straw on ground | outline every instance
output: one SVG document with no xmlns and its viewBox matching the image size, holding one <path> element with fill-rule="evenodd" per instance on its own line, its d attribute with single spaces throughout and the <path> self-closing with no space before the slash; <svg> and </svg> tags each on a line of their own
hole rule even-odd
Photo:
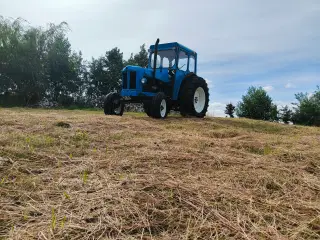
<svg viewBox="0 0 320 240">
<path fill-rule="evenodd" d="M 122 117 L 104 116 L 100 112 L 17 109 L 0 109 L 0 238 L 25 239 L 224 239 L 320 239 L 320 128 L 290 126 L 253 120 L 216 118 L 188 119 L 172 116 L 164 121 L 154 120 L 144 115 L 128 114 Z"/>
</svg>

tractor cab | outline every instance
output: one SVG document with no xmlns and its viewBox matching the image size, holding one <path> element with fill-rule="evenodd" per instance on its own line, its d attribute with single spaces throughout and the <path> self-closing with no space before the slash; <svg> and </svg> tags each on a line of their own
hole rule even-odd
<svg viewBox="0 0 320 240">
<path fill-rule="evenodd" d="M 149 49 L 149 57 L 148 66 L 145 68 L 138 66 L 126 66 L 122 71 L 122 89 L 120 94 L 112 93 L 114 97 L 107 95 L 105 103 L 105 114 L 111 114 L 122 115 L 124 103 L 130 102 L 137 103 L 143 103 L 146 113 L 150 116 L 157 118 L 164 118 L 167 114 L 169 110 L 173 109 L 182 113 L 182 115 L 194 115 L 202 118 L 206 114 L 209 94 L 207 85 L 205 81 L 197 76 L 197 53 L 194 51 L 176 42 L 159 44 L 159 38 L 155 45 L 151 45 Z M 160 116 L 158 110 L 154 111 L 152 105 L 153 100 L 160 94 L 165 100 L 166 107 Z M 197 95 L 194 100 L 197 102 L 202 99 L 200 107 L 193 111 L 190 101 L 194 96 L 185 97 L 184 91 L 188 91 L 188 88 L 192 88 L 191 92 L 196 91 L 192 93 Z M 111 103 L 114 102 L 120 107 L 119 114 L 113 110 L 116 108 Z M 198 92 L 193 88 L 201 83 L 202 90 Z M 202 97 L 200 100 L 200 94 Z"/>
<path fill-rule="evenodd" d="M 158 44 L 158 57 L 157 61 L 156 68 L 171 68 L 175 69 L 178 68 L 182 70 L 196 73 L 196 65 L 197 53 L 194 51 L 176 42 L 172 42 L 174 43 Z M 151 45 L 149 51 L 149 63 L 148 67 L 153 68 L 154 57 L 155 53 L 155 45 Z M 189 60 L 191 64 L 189 65 Z"/>
<path fill-rule="evenodd" d="M 191 72 L 196 74 L 196 66 L 197 54 L 193 51 L 186 47 L 176 42 L 171 43 L 159 44 L 158 46 L 156 66 L 154 66 L 155 54 L 155 45 L 151 45 L 149 51 L 149 62 L 148 69 L 156 69 L 156 76 L 163 77 L 164 81 L 172 79 L 172 78 L 177 71 L 181 71 L 182 73 L 186 74 Z"/>
</svg>

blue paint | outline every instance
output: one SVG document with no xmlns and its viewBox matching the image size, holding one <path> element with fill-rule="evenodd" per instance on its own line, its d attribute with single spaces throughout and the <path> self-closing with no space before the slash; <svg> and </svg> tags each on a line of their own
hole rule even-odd
<svg viewBox="0 0 320 240">
<path fill-rule="evenodd" d="M 122 89 L 121 92 L 121 96 L 126 97 L 136 97 L 141 96 L 152 97 L 156 95 L 155 93 L 148 92 L 144 92 L 136 90 L 126 89 Z"/>
<path fill-rule="evenodd" d="M 191 56 L 194 60 L 194 69 L 192 69 L 195 75 L 197 72 L 197 53 L 183 45 L 176 42 L 160 44 L 158 46 L 157 69 L 156 67 L 155 77 L 157 84 L 166 89 L 168 97 L 169 97 L 173 100 L 177 100 L 179 95 L 179 91 L 182 83 L 186 76 L 190 71 L 189 66 Z M 125 97 L 133 97 L 144 96 L 151 97 L 155 95 L 155 91 L 144 91 L 146 88 L 141 81 L 144 78 L 148 79 L 149 82 L 152 81 L 153 71 L 153 61 L 152 57 L 155 49 L 155 45 L 151 45 L 149 49 L 149 62 L 147 68 L 143 68 L 138 66 L 129 66 L 125 67 L 122 71 L 123 77 L 122 76 L 123 85 L 122 83 L 123 88 L 121 92 L 121 96 Z M 178 68 L 179 64 L 179 53 L 184 52 L 185 58 L 184 58 L 187 62 L 184 70 Z M 135 72 L 135 80 L 129 78 L 132 76 L 132 72 Z M 134 89 L 131 88 L 132 81 L 135 81 Z M 174 73 L 174 78 L 168 73 Z"/>
</svg>

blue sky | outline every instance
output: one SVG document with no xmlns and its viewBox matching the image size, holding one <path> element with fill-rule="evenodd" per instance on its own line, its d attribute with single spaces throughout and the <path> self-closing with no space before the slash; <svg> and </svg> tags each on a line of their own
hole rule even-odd
<svg viewBox="0 0 320 240">
<path fill-rule="evenodd" d="M 164 0 L 153 2 L 146 0 L 32 0 L 0 0 L 0 14 L 6 17 L 21 17 L 29 21 L 31 25 L 42 26 L 49 22 L 58 23 L 62 21 L 68 22 L 71 30 L 68 36 L 73 48 L 77 50 L 82 50 L 85 58 L 90 59 L 102 55 L 105 51 L 117 46 L 123 51 L 125 57 L 129 56 L 131 52 L 137 52 L 141 44 L 146 43 L 148 47 L 159 37 L 162 42 L 168 42 L 177 41 L 193 49 L 198 52 L 198 74 L 208 81 L 210 88 L 210 113 L 219 116 L 224 116 L 223 111 L 226 103 L 231 102 L 235 104 L 239 101 L 249 86 L 261 86 L 265 88 L 276 103 L 280 105 L 289 104 L 294 101 L 294 94 L 298 92 L 312 92 L 320 82 L 320 0 L 208 0 L 188 1 L 178 0 L 174 1 Z"/>
</svg>

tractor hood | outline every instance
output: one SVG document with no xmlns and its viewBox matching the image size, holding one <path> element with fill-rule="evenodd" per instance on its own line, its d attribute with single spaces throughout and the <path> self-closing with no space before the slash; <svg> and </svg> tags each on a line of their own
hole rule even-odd
<svg viewBox="0 0 320 240">
<path fill-rule="evenodd" d="M 149 68 L 143 68 L 139 66 L 126 66 L 122 71 L 122 73 L 128 72 L 136 72 L 136 78 L 140 80 L 145 77 L 145 78 L 152 79 L 153 77 L 153 69 Z M 167 68 L 164 68 L 160 69 L 156 69 L 156 71 L 155 78 L 164 82 L 168 82 L 169 81 L 168 74 L 168 70 Z"/>
<path fill-rule="evenodd" d="M 145 75 L 152 77 L 152 70 L 150 69 L 143 68 L 139 66 L 129 66 L 131 65 L 124 67 L 122 71 L 123 73 L 128 71 L 131 72 L 136 72 L 137 78 L 140 79 L 138 78 L 142 79 Z"/>
</svg>

